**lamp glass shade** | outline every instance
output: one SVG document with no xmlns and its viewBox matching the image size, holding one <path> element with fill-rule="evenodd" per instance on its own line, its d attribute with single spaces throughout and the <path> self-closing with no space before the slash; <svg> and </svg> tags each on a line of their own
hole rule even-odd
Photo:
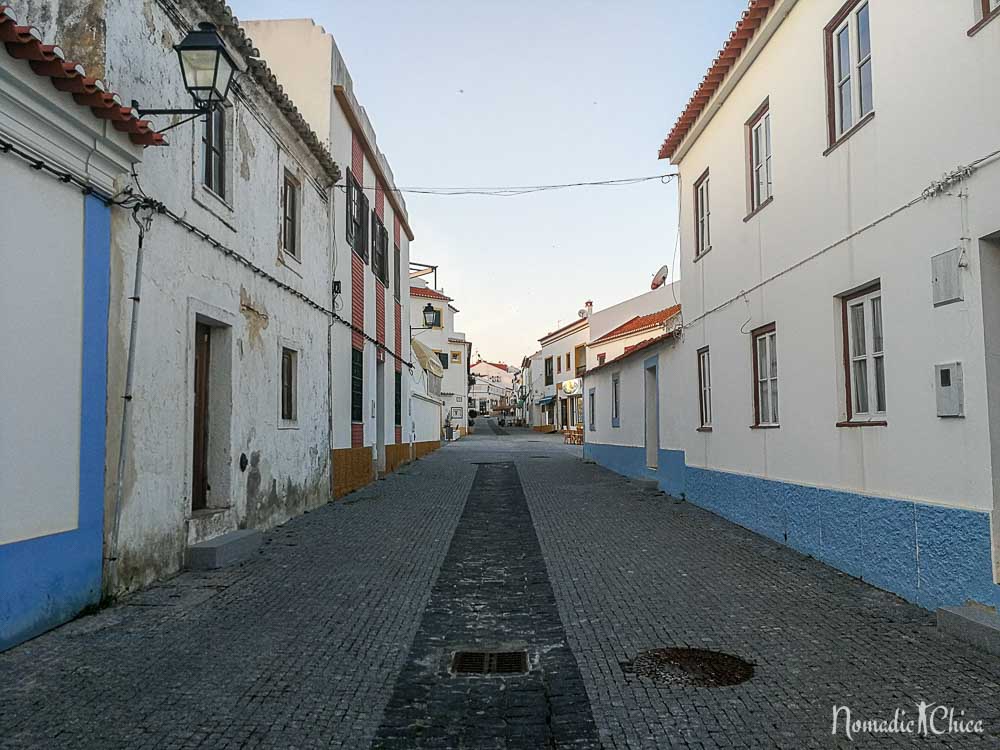
<svg viewBox="0 0 1000 750">
<path fill-rule="evenodd" d="M 234 64 L 221 38 L 213 25 L 202 22 L 197 30 L 190 32 L 181 43 L 175 47 L 179 57 L 185 87 L 198 104 L 208 105 L 219 104 L 227 98 L 234 72 Z"/>
<path fill-rule="evenodd" d="M 433 327 L 436 323 L 437 312 L 430 303 L 428 303 L 423 310 L 423 315 L 424 323 L 428 328 Z"/>
</svg>

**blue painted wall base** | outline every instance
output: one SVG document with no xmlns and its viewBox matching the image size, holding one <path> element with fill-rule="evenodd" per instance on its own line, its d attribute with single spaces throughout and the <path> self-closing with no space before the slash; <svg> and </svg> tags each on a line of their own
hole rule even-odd
<svg viewBox="0 0 1000 750">
<path fill-rule="evenodd" d="M 0 652 L 73 618 L 87 607 L 100 602 L 102 583 L 105 435 L 110 249 L 110 209 L 96 196 L 88 196 L 85 205 L 82 333 L 79 502 L 77 529 L 0 546 Z M 62 289 L 51 289 L 47 294 L 62 294 Z"/>
<path fill-rule="evenodd" d="M 969 600 L 1000 608 L 1000 586 L 993 584 L 989 517 L 987 513 L 870 496 L 687 466 L 683 451 L 661 450 L 659 470 L 646 469 L 644 448 L 587 443 L 583 455 L 610 469 L 629 477 L 656 478 L 664 491 L 711 511 L 742 526 L 802 552 L 926 608 L 965 604 Z"/>
</svg>

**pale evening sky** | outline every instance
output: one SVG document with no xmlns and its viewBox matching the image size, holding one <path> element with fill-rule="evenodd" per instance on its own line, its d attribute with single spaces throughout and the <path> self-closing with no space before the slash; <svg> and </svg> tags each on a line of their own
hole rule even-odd
<svg viewBox="0 0 1000 750">
<path fill-rule="evenodd" d="M 334 35 L 351 71 L 357 96 L 369 114 L 399 186 L 462 187 L 552 184 L 654 175 L 673 171 L 668 163 L 656 160 L 658 147 L 746 6 L 746 0 L 543 0 L 369 0 L 362 2 L 319 0 L 229 0 L 240 19 L 310 17 Z M 484 359 L 519 364 L 522 356 L 536 350 L 538 337 L 573 319 L 588 298 L 600 309 L 648 290 L 652 274 L 665 262 L 673 267 L 677 218 L 675 186 L 654 181 L 626 187 L 580 188 L 514 197 L 405 195 L 415 237 L 410 259 L 440 266 L 438 280 L 461 312 L 455 321 Z"/>
</svg>

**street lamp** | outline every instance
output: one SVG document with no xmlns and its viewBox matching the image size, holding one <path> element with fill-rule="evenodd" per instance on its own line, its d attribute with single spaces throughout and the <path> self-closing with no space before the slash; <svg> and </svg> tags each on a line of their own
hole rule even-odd
<svg viewBox="0 0 1000 750">
<path fill-rule="evenodd" d="M 438 321 L 438 311 L 428 302 L 422 311 L 423 319 L 426 326 L 420 327 L 411 327 L 411 330 L 428 330 L 437 327 L 436 324 Z"/>
<path fill-rule="evenodd" d="M 142 109 L 135 100 L 131 104 L 140 116 L 153 115 L 197 115 L 209 112 L 227 98 L 235 74 L 236 66 L 215 26 L 211 23 L 203 22 L 174 47 L 178 56 L 185 88 L 195 101 L 195 109 Z"/>
</svg>

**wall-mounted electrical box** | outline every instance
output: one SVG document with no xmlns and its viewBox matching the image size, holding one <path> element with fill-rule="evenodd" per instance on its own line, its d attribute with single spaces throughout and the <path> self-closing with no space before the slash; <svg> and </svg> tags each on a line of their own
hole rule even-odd
<svg viewBox="0 0 1000 750">
<path fill-rule="evenodd" d="M 964 386 L 961 362 L 952 362 L 935 365 L 937 416 L 942 417 L 964 417 Z"/>
<path fill-rule="evenodd" d="M 932 277 L 933 305 L 936 307 L 963 300 L 960 268 L 961 258 L 961 248 L 956 248 L 932 257 Z"/>
</svg>

